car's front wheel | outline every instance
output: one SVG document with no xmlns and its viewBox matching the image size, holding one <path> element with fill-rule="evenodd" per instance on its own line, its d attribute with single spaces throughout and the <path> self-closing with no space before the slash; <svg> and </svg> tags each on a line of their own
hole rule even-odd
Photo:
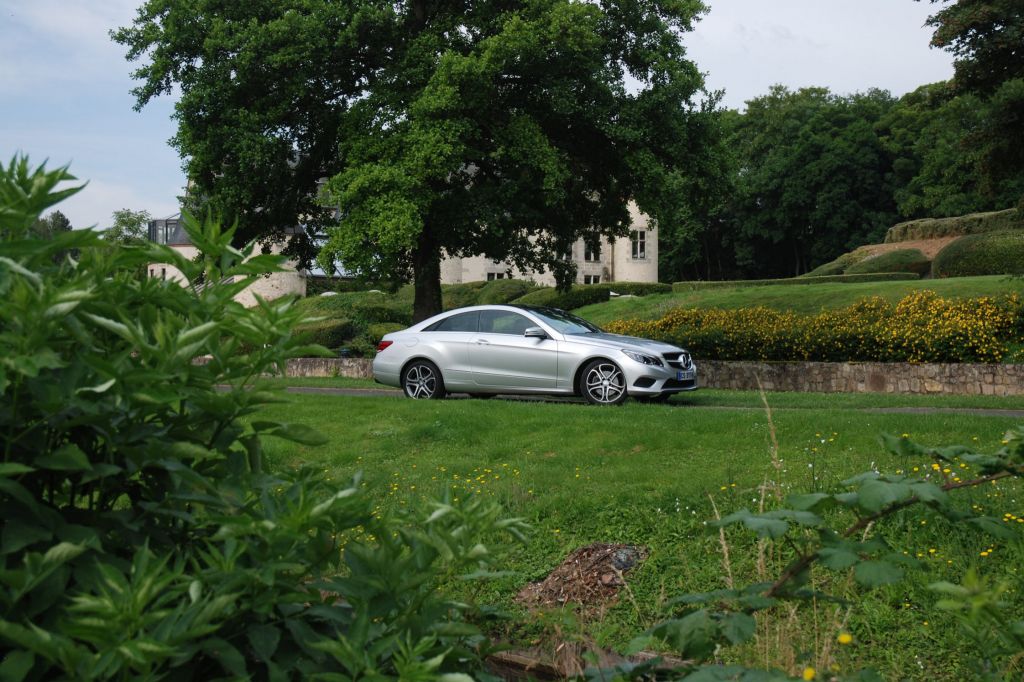
<svg viewBox="0 0 1024 682">
<path fill-rule="evenodd" d="M 585 368 L 581 377 L 581 392 L 586 400 L 592 404 L 615 405 L 622 403 L 626 398 L 626 381 L 622 370 L 613 362 L 601 359 L 590 362 Z"/>
<path fill-rule="evenodd" d="M 402 373 L 402 386 L 406 396 L 415 399 L 439 399 L 446 395 L 442 376 L 437 366 L 427 360 L 418 360 L 409 364 Z"/>
</svg>

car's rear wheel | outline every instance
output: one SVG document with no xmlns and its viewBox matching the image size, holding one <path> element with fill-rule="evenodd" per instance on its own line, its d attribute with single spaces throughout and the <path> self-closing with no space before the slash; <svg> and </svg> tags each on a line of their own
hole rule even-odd
<svg viewBox="0 0 1024 682">
<path fill-rule="evenodd" d="M 402 374 L 402 386 L 406 396 L 415 399 L 440 399 L 446 395 L 442 376 L 435 364 L 425 360 L 418 360 L 407 365 Z"/>
<path fill-rule="evenodd" d="M 581 392 L 586 400 L 592 404 L 613 405 L 622 403 L 627 398 L 625 381 L 625 377 L 621 369 L 614 363 L 608 360 L 594 360 L 586 366 L 581 377 Z"/>
</svg>

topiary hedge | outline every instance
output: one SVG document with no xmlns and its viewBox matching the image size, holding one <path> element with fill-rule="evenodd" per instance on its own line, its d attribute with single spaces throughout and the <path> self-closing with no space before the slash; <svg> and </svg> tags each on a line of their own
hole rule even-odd
<svg viewBox="0 0 1024 682">
<path fill-rule="evenodd" d="M 294 333 L 302 337 L 305 342 L 324 346 L 331 349 L 335 349 L 345 345 L 351 339 L 358 335 L 360 328 L 350 320 L 345 318 L 339 319 L 329 319 L 298 325 L 294 328 Z"/>
<path fill-rule="evenodd" d="M 488 284 L 485 280 L 458 284 L 442 285 L 442 293 L 443 309 L 448 310 L 469 306 L 477 304 L 481 289 Z"/>
<path fill-rule="evenodd" d="M 652 294 L 670 293 L 672 290 L 672 286 L 666 283 L 652 282 L 606 282 L 589 286 L 604 288 L 611 292 L 621 295 L 645 296 Z"/>
<path fill-rule="evenodd" d="M 476 304 L 484 305 L 505 304 L 517 299 L 537 289 L 537 285 L 529 281 L 512 279 L 491 280 L 479 289 Z"/>
<path fill-rule="evenodd" d="M 1024 215 L 1016 208 L 993 212 L 978 213 L 944 218 L 928 218 L 904 222 L 890 227 L 885 236 L 885 243 L 889 243 L 922 239 L 930 239 L 949 236 L 977 234 L 1013 230 L 1024 230 Z"/>
<path fill-rule="evenodd" d="M 819 276 L 803 276 L 795 278 L 752 280 L 716 281 L 693 281 L 675 282 L 672 286 L 672 292 L 682 292 L 713 289 L 776 285 L 795 285 L 829 283 L 859 283 L 877 281 L 898 281 L 919 279 L 920 275 L 907 272 L 892 272 L 888 273 L 866 273 L 843 275 Z"/>
<path fill-rule="evenodd" d="M 565 310 L 571 310 L 589 305 L 608 301 L 610 296 L 608 289 L 595 285 L 574 285 L 569 292 L 560 292 L 553 288 L 545 287 L 532 292 L 515 300 L 516 304 L 553 307 Z"/>
<path fill-rule="evenodd" d="M 933 277 L 955 277 L 1009 274 L 1024 274 L 1024 231 L 970 235 L 951 242 L 937 255 L 933 263 L 931 272 Z"/>
<path fill-rule="evenodd" d="M 846 270 L 845 274 L 865 274 L 905 272 L 917 273 L 920 277 L 931 272 L 931 261 L 919 249 L 900 249 L 883 253 L 860 261 L 852 265 Z"/>
<path fill-rule="evenodd" d="M 847 269 L 866 258 L 869 254 L 868 250 L 862 247 L 850 252 L 844 254 L 832 261 L 819 266 L 811 271 L 800 276 L 801 278 L 840 275 L 847 271 Z"/>
</svg>

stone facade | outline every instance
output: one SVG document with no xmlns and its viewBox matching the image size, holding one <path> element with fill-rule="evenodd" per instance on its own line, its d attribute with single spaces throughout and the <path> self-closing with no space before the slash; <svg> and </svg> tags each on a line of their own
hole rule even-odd
<svg viewBox="0 0 1024 682">
<path fill-rule="evenodd" d="M 622 282 L 658 282 L 658 234 L 656 224 L 640 211 L 634 202 L 630 202 L 629 207 L 631 221 L 630 236 L 612 240 L 602 237 L 599 242 L 600 248 L 596 254 L 587 248 L 583 240 L 579 240 L 573 245 L 570 257 L 577 264 L 577 283 Z M 554 286 L 555 282 L 553 274 L 549 272 L 522 271 L 508 264 L 491 260 L 482 256 L 445 258 L 441 264 L 441 282 L 448 284 L 508 278 L 530 280 L 542 285 Z"/>
<path fill-rule="evenodd" d="M 698 361 L 699 382 L 702 387 L 747 390 L 756 390 L 758 376 L 764 389 L 775 391 L 922 394 L 1024 396 L 1024 365 L 869 363 L 780 362 L 773 363 L 747 362 Z M 372 378 L 371 361 L 367 359 L 303 358 L 288 361 L 287 376 Z"/>
</svg>

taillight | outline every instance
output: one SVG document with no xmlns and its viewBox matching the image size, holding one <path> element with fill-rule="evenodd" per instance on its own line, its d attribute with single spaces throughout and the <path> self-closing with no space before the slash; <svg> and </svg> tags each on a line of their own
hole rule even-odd
<svg viewBox="0 0 1024 682">
<path fill-rule="evenodd" d="M 378 343 L 377 348 L 378 353 L 383 351 L 387 348 L 393 344 L 393 341 L 387 340 L 383 340 Z"/>
</svg>

